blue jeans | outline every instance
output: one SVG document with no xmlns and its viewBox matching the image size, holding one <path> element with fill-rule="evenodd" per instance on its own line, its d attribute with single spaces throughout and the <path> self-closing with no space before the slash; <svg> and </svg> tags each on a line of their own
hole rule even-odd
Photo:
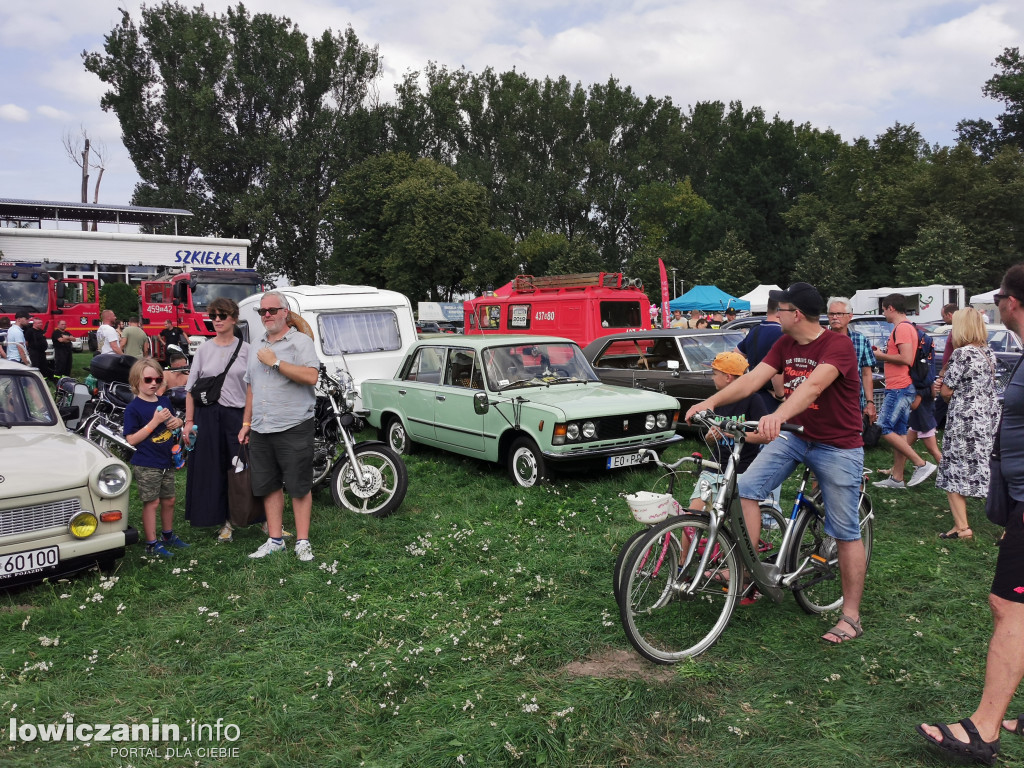
<svg viewBox="0 0 1024 768">
<path fill-rule="evenodd" d="M 761 501 L 790 475 L 798 464 L 803 463 L 814 472 L 821 489 L 825 512 L 825 532 L 839 541 L 855 541 L 861 538 L 858 513 L 863 467 L 863 448 L 842 449 L 822 443 L 807 441 L 793 434 L 785 434 L 764 446 L 752 464 L 738 479 L 738 493 L 741 498 Z"/>
<path fill-rule="evenodd" d="M 916 389 L 912 384 L 903 390 L 887 389 L 881 410 L 877 417 L 876 423 L 881 429 L 882 435 L 893 433 L 901 435 L 906 435 L 908 428 L 908 422 L 911 411 L 911 407 L 916 396 Z"/>
</svg>

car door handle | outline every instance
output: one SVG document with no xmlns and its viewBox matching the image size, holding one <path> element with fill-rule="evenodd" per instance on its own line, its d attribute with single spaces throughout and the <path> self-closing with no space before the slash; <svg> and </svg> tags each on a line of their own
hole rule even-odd
<svg viewBox="0 0 1024 768">
<path fill-rule="evenodd" d="M 401 389 L 399 389 L 398 392 L 401 395 L 405 395 L 407 394 L 407 390 Z"/>
<path fill-rule="evenodd" d="M 436 395 L 436 400 L 441 401 L 445 401 L 446 399 L 447 398 L 443 395 Z"/>
</svg>

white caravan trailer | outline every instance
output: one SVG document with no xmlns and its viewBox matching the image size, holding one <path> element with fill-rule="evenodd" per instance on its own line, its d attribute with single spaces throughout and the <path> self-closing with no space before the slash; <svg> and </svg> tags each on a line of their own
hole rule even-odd
<svg viewBox="0 0 1024 768">
<path fill-rule="evenodd" d="M 910 287 L 889 287 L 859 290 L 851 298 L 854 314 L 881 314 L 881 300 L 890 294 L 897 293 L 904 295 L 907 299 L 907 315 L 915 322 L 921 322 L 941 320 L 941 307 L 951 302 L 961 308 L 965 306 L 965 288 L 960 285 L 930 285 Z"/>
<path fill-rule="evenodd" d="M 358 388 L 366 378 L 393 378 L 411 345 L 417 338 L 411 303 L 407 297 L 397 292 L 358 285 L 301 285 L 274 289 L 286 298 L 290 311 L 299 314 L 312 330 L 318 356 L 332 374 L 335 369 L 348 369 Z M 240 302 L 239 327 L 247 341 L 257 346 L 264 332 L 262 322 L 257 312 L 262 294 L 257 294 Z"/>
</svg>

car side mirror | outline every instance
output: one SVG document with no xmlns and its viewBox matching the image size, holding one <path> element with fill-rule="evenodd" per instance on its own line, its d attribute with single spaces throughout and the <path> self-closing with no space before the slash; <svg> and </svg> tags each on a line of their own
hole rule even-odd
<svg viewBox="0 0 1024 768">
<path fill-rule="evenodd" d="M 485 415 L 489 410 L 489 403 L 487 395 L 485 392 L 476 392 L 473 397 L 474 412 L 478 415 Z"/>
<path fill-rule="evenodd" d="M 667 367 L 672 373 L 672 377 L 678 378 L 679 374 L 680 364 L 678 360 L 667 360 L 666 363 Z"/>
</svg>

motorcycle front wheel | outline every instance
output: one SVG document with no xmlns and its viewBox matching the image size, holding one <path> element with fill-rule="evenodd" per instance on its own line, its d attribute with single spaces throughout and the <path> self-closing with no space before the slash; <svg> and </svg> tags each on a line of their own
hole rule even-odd
<svg viewBox="0 0 1024 768">
<path fill-rule="evenodd" d="M 336 505 L 359 514 L 367 514 L 377 517 L 384 517 L 395 511 L 403 502 L 408 486 L 407 469 L 402 459 L 389 448 L 380 443 L 356 445 L 354 451 L 363 476 L 361 482 L 346 452 L 342 453 L 331 477 L 331 492 Z"/>
</svg>

